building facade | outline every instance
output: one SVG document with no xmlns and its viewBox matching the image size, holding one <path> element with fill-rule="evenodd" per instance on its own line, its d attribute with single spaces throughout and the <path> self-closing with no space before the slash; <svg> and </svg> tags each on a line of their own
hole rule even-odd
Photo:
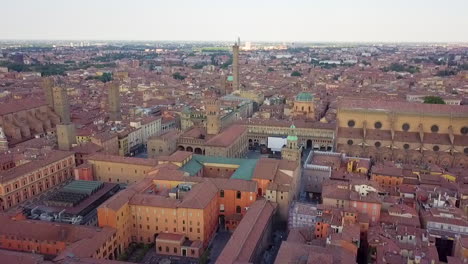
<svg viewBox="0 0 468 264">
<path fill-rule="evenodd" d="M 5 171 L 0 172 L 0 210 L 6 210 L 44 193 L 69 180 L 73 179 L 75 163 L 74 155 L 72 152 L 58 151 L 53 150 L 49 151 L 44 151 L 31 155 L 29 160 L 25 160 L 24 164 L 17 166 Z"/>
<path fill-rule="evenodd" d="M 376 161 L 394 160 L 401 163 L 422 164 L 435 164 L 445 167 L 468 167 L 468 106 L 437 105 L 402 102 L 386 102 L 355 100 L 350 99 L 340 103 L 337 115 L 337 150 L 352 156 L 370 158 Z"/>
</svg>

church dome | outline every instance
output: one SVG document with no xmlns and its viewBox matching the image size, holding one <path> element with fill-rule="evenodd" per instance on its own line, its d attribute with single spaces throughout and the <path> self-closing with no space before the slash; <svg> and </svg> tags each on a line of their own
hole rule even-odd
<svg viewBox="0 0 468 264">
<path fill-rule="evenodd" d="M 312 101 L 313 99 L 313 98 L 312 94 L 311 94 L 307 92 L 303 92 L 299 93 L 296 97 L 296 100 L 299 101 Z"/>
</svg>

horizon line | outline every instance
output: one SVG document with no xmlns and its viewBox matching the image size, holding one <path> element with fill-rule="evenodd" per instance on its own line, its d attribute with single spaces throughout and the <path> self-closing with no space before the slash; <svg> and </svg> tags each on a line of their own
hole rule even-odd
<svg viewBox="0 0 468 264">
<path fill-rule="evenodd" d="M 382 41 L 370 40 L 361 40 L 357 41 L 345 40 L 247 40 L 249 39 L 240 42 L 274 43 L 369 43 L 373 44 L 392 43 L 413 43 L 436 44 L 468 44 L 468 41 L 431 41 L 423 40 L 419 41 L 407 40 L 392 41 L 386 40 Z M 144 39 L 83 39 L 70 39 L 62 38 L 64 39 L 54 38 L 50 39 L 30 38 L 0 38 L 0 41 L 91 41 L 95 42 L 102 41 L 109 41 L 116 42 L 114 41 L 129 42 L 231 42 L 231 40 L 166 40 Z"/>
</svg>

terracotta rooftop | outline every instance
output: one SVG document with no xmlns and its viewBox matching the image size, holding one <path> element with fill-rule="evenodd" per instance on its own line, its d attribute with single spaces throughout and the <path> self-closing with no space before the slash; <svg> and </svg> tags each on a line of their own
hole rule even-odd
<svg viewBox="0 0 468 264">
<path fill-rule="evenodd" d="M 413 113 L 425 115 L 430 114 L 439 114 L 455 116 L 459 116 L 468 117 L 468 105 L 453 105 L 431 104 L 426 104 L 414 103 L 403 101 L 370 100 L 364 99 L 355 99 L 347 98 L 341 100 L 339 104 L 339 109 L 354 110 L 377 111 L 389 111 L 409 113 Z"/>
<path fill-rule="evenodd" d="M 146 166 L 150 166 L 153 167 L 158 165 L 158 161 L 155 159 L 150 159 L 130 157 L 122 157 L 122 156 L 103 154 L 97 153 L 86 157 L 86 160 L 94 161 L 98 161 L 116 163 L 120 163 L 134 165 Z"/>
<path fill-rule="evenodd" d="M 22 99 L 20 100 L 13 100 L 9 102 L 3 103 L 0 104 L 0 116 L 21 111 L 27 110 L 47 105 L 46 101 L 34 99 Z"/>
<path fill-rule="evenodd" d="M 219 134 L 214 136 L 206 142 L 207 145 L 219 147 L 227 147 L 234 143 L 242 134 L 246 132 L 247 128 L 243 126 L 233 125 L 222 131 Z"/>
<path fill-rule="evenodd" d="M 266 228 L 271 220 L 272 216 L 275 212 L 277 205 L 274 203 L 269 202 L 265 200 L 258 200 L 253 203 L 247 212 L 234 232 L 215 263 L 221 264 L 236 263 L 248 263 L 252 261 L 252 258 L 257 248 L 257 245 L 265 234 Z"/>
</svg>

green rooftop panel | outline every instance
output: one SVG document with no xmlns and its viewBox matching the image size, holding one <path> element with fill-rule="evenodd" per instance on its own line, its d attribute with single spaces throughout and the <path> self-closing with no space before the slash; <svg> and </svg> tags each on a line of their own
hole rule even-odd
<svg viewBox="0 0 468 264">
<path fill-rule="evenodd" d="M 84 193 L 90 195 L 92 194 L 102 187 L 103 183 L 104 182 L 96 181 L 91 181 L 75 180 L 77 181 L 73 181 L 62 188 L 62 191 L 69 192 L 80 193 Z"/>
<path fill-rule="evenodd" d="M 239 166 L 230 178 L 236 179 L 251 180 L 253 175 L 254 170 L 258 160 L 256 159 L 246 159 L 230 158 L 209 156 L 199 155 L 193 155 L 191 160 L 180 169 L 187 172 L 192 176 L 196 175 L 200 170 L 202 170 L 205 163 L 213 163 L 223 164 L 238 165 Z"/>
</svg>

